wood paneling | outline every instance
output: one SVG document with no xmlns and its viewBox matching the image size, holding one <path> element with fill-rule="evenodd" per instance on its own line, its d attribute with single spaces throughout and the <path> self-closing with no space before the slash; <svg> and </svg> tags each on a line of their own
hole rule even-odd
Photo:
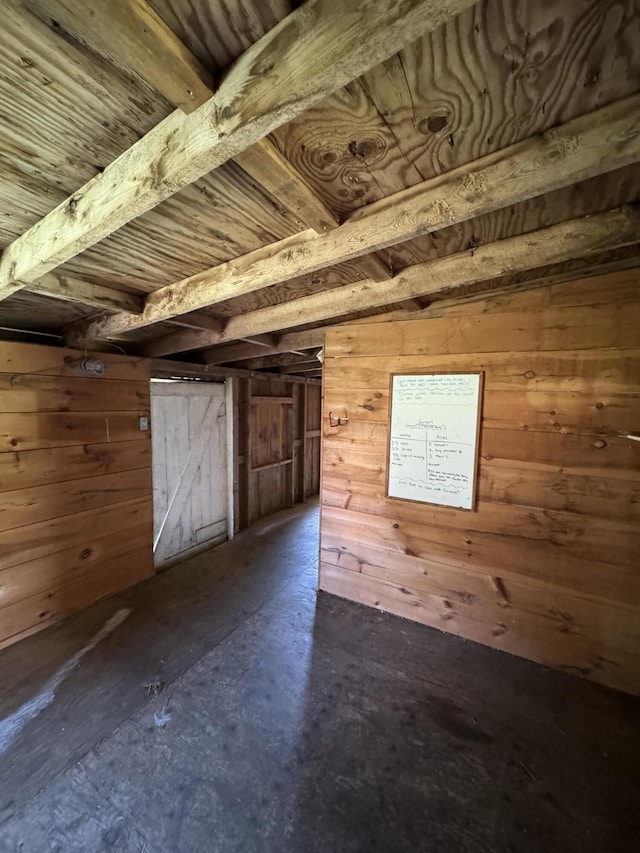
<svg viewBox="0 0 640 853">
<path fill-rule="evenodd" d="M 152 574 L 152 498 L 150 432 L 140 430 L 140 416 L 149 416 L 149 363 L 139 359 L 101 354 L 107 369 L 103 377 L 80 377 L 74 366 L 84 353 L 36 345 L 0 343 L 0 608 L 0 646 L 5 645 Z"/>
<path fill-rule="evenodd" d="M 307 385 L 306 410 L 305 472 L 305 483 L 304 492 L 305 498 L 318 493 L 320 488 L 320 453 L 322 414 L 322 387 L 317 385 Z"/>
<path fill-rule="evenodd" d="M 0 481 L 2 488 L 8 490 L 28 488 L 36 486 L 92 477 L 96 475 L 149 468 L 151 464 L 151 443 L 144 438 L 126 442 L 84 445 L 82 454 L 73 446 L 26 451 L 15 451 L 0 453 Z"/>
<path fill-rule="evenodd" d="M 139 419 L 140 415 L 148 416 L 149 410 L 141 407 L 138 412 L 103 411 L 87 413 L 52 413 L 48 412 L 8 413 L 3 416 L 0 432 L 0 452 L 16 450 L 20 451 L 67 446 L 75 446 L 100 442 L 131 441 L 140 435 Z"/>
<path fill-rule="evenodd" d="M 7 343 L 0 340 L 0 373 L 10 373 L 17 376 L 24 374 L 39 374 L 44 376 L 71 377 L 78 377 L 77 365 L 87 354 L 83 352 L 68 349 L 19 343 Z M 131 356 L 107 355 L 93 355 L 106 363 L 105 379 L 118 379 L 128 381 L 147 381 L 149 377 L 149 368 L 147 360 Z"/>
<path fill-rule="evenodd" d="M 325 343 L 321 552 L 320 588 L 632 692 L 640 692 L 640 575 L 637 568 L 640 444 L 625 437 L 640 424 L 638 325 L 640 269 L 483 301 L 441 310 L 437 318 L 329 329 Z M 394 371 L 427 372 L 483 369 L 485 376 L 477 510 L 470 513 L 385 498 L 389 374 Z M 328 424 L 328 410 L 349 417 L 348 425 L 332 429 Z"/>
<path fill-rule="evenodd" d="M 280 380 L 256 377 L 238 379 L 237 408 L 234 443 L 238 454 L 238 486 L 234 498 L 235 511 L 239 529 L 249 526 L 257 520 L 317 494 L 319 489 L 320 453 L 320 386 L 308 384 L 296 377 L 294 382 L 285 377 Z"/>
</svg>

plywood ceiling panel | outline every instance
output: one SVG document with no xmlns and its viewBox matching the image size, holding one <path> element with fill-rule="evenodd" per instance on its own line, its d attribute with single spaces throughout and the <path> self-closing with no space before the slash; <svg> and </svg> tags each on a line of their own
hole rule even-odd
<svg viewBox="0 0 640 853">
<path fill-rule="evenodd" d="M 394 191 L 446 171 L 638 91 L 640 84 L 638 49 L 640 42 L 640 0 L 580 0 L 540 3 L 485 0 L 366 74 L 357 84 L 320 104 L 275 133 L 279 146 L 328 204 L 345 213 Z"/>
<path fill-rule="evenodd" d="M 277 131 L 271 139 L 318 196 L 342 219 L 355 209 L 640 90 L 640 0 L 484 0 Z M 0 249 L 95 175 L 172 110 L 162 97 L 127 69 L 66 33 L 45 12 L 48 0 L 6 0 L 0 37 Z M 88 281 L 134 292 L 148 292 L 291 235 L 302 227 L 293 214 L 231 161 L 59 268 Z M 640 199 L 640 169 L 635 165 L 383 251 L 379 256 L 395 270 Z M 301 3 L 293 0 L 150 0 L 151 5 L 206 67 L 221 74 L 246 49 Z M 217 305 L 208 315 L 226 318 L 364 278 L 356 262 L 338 266 Z M 58 328 L 92 310 L 22 293 L 1 304 L 0 316 L 34 328 Z M 141 341 L 174 331 L 177 327 L 160 323 L 127 338 Z"/>
<path fill-rule="evenodd" d="M 169 113 L 171 109 L 161 98 L 139 81 L 108 66 L 77 46 L 69 44 L 16 0 L 2 3 L 2 28 L 0 40 L 0 198 L 7 203 L 0 217 L 0 247 L 4 246 L 95 175 Z"/>
</svg>

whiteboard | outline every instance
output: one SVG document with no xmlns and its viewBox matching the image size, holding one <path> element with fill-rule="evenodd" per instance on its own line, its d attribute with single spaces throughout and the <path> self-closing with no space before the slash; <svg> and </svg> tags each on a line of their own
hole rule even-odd
<svg viewBox="0 0 640 853">
<path fill-rule="evenodd" d="M 474 507 L 477 453 L 482 379 L 482 373 L 459 374 L 443 373 L 411 375 L 397 374 L 391 376 L 391 419 L 389 437 L 387 496 L 469 510 Z"/>
</svg>

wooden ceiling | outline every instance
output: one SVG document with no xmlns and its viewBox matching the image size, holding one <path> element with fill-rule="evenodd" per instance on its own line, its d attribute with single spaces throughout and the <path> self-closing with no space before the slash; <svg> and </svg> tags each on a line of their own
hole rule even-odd
<svg viewBox="0 0 640 853">
<path fill-rule="evenodd" d="M 0 304 L 0 327 L 54 334 L 62 341 L 95 349 L 109 341 L 126 350 L 188 361 L 310 375 L 325 324 L 371 316 L 434 311 L 424 306 L 440 299 L 469 299 L 489 288 L 529 285 L 545 278 L 640 264 L 640 225 L 635 207 L 612 213 L 640 198 L 640 0 L 447 0 L 408 0 L 307 0 L 97 0 L 89 6 L 80 0 L 5 0 L 0 38 Z"/>
</svg>

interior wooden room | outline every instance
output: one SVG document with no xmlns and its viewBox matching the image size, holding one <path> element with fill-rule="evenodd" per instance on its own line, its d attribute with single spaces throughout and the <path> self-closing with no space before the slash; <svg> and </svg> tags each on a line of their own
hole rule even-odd
<svg viewBox="0 0 640 853">
<path fill-rule="evenodd" d="M 640 0 L 2 0 L 0 34 L 0 851 L 352 853 L 629 853 L 640 834 L 640 182 Z"/>
</svg>

